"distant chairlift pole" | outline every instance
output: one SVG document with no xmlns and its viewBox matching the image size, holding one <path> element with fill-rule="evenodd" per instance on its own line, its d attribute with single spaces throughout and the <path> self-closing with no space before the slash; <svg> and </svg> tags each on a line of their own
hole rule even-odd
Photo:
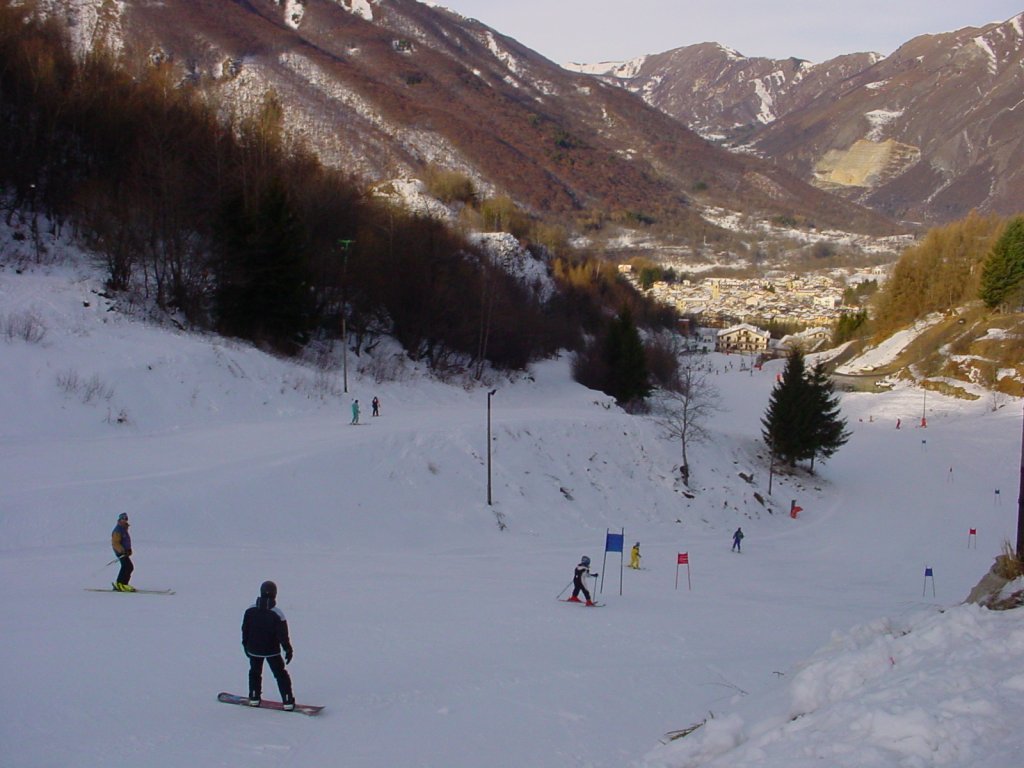
<svg viewBox="0 0 1024 768">
<path fill-rule="evenodd" d="M 1018 506 L 1017 538 L 1016 551 L 1018 559 L 1024 558 L 1024 426 L 1022 426 L 1022 441 Z"/>
<path fill-rule="evenodd" d="M 493 389 L 487 393 L 487 504 L 492 506 L 492 471 L 491 444 L 492 440 L 491 433 L 491 398 L 496 394 L 497 390 Z"/>
<path fill-rule="evenodd" d="M 347 357 L 348 348 L 347 325 L 347 263 L 349 251 L 355 240 L 347 239 L 339 239 L 337 242 L 343 254 L 341 315 L 342 329 L 343 361 L 343 392 L 348 394 Z"/>
</svg>

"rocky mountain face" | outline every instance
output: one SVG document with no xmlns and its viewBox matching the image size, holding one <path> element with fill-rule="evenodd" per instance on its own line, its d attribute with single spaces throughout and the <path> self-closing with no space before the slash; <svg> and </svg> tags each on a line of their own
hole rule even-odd
<svg viewBox="0 0 1024 768">
<path fill-rule="evenodd" d="M 286 132 L 316 151 L 323 161 L 369 183 L 424 174 L 431 166 L 460 172 L 472 179 L 481 196 L 508 195 L 528 210 L 579 228 L 598 219 L 666 223 L 684 227 L 692 238 L 716 228 L 699 216 L 706 205 L 770 217 L 783 216 L 864 232 L 892 232 L 892 220 L 812 187 L 792 174 L 754 156 L 728 152 L 704 140 L 675 119 L 623 89 L 562 68 L 481 23 L 415 0 L 120 0 L 37 0 L 37 7 L 66 24 L 80 50 L 102 42 L 133 67 L 168 61 L 179 70 L 182 82 L 202 88 L 226 115 L 251 115 L 272 92 L 283 106 Z"/>
<path fill-rule="evenodd" d="M 730 146 L 742 144 L 759 129 L 833 91 L 841 83 L 883 58 L 874 53 L 858 53 L 840 57 L 820 66 L 795 58 L 779 60 L 760 57 L 746 57 L 734 50 L 717 43 L 702 43 L 642 57 L 623 63 L 610 62 L 596 65 L 568 64 L 569 69 L 598 76 L 604 81 L 622 86 L 642 96 L 647 103 L 679 119 L 707 139 Z"/>
<path fill-rule="evenodd" d="M 807 181 L 897 218 L 939 223 L 961 217 L 973 209 L 1007 215 L 1024 210 L 1024 17 L 1023 13 L 1005 22 L 913 39 L 886 58 L 873 54 L 852 54 L 814 65 L 804 61 L 749 58 L 714 44 L 691 46 L 617 65 L 579 68 L 629 89 L 712 140 L 774 160 Z"/>
</svg>

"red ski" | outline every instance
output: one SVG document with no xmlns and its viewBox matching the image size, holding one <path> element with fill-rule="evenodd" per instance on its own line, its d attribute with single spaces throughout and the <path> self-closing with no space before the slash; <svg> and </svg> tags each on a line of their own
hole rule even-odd
<svg viewBox="0 0 1024 768">
<path fill-rule="evenodd" d="M 250 706 L 248 697 L 224 692 L 220 692 L 217 697 L 220 702 L 245 706 Z M 318 705 L 314 705 L 296 704 L 293 711 L 299 713 L 310 716 L 314 716 L 320 713 L 326 707 Z M 262 699 L 258 708 L 285 711 L 281 702 Z"/>
</svg>

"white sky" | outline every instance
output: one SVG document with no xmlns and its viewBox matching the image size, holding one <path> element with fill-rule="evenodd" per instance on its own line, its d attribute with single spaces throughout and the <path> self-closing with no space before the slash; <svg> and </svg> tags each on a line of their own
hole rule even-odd
<svg viewBox="0 0 1024 768">
<path fill-rule="evenodd" d="M 629 4 L 617 0 L 441 0 L 441 4 L 463 15 L 477 19 L 559 63 L 622 60 L 707 41 L 720 42 L 747 56 L 797 57 L 819 62 L 843 53 L 874 51 L 887 55 L 908 40 L 921 34 L 939 33 L 1008 19 L 1024 11 L 1024 0 L 978 0 L 969 3 L 946 0 L 863 0 L 851 4 L 801 0 L 779 0 L 770 3 L 741 0 L 633 0 Z"/>
</svg>

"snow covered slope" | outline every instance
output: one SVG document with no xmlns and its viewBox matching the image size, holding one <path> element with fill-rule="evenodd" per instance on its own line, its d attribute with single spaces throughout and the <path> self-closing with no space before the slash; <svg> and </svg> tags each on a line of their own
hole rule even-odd
<svg viewBox="0 0 1024 768">
<path fill-rule="evenodd" d="M 758 431 L 779 364 L 752 371 L 741 357 L 707 356 L 726 409 L 714 419 L 715 442 L 692 450 L 692 490 L 678 483 L 678 448 L 649 421 L 619 412 L 604 396 L 572 383 L 564 359 L 538 365 L 526 376 L 469 389 L 430 381 L 409 367 L 396 383 L 374 383 L 371 360 L 351 360 L 348 394 L 338 374 L 267 356 L 242 344 L 139 324 L 108 310 L 97 276 L 86 268 L 19 262 L 6 242 L 0 276 L 0 330 L 35 326 L 37 334 L 0 333 L 0 567 L 6 664 L 0 666 L 0 750 L 3 766 L 400 766 L 546 768 L 573 766 L 1004 766 L 1020 748 L 1022 634 L 1019 617 L 957 606 L 1014 532 L 1020 403 L 998 410 L 929 395 L 927 429 L 913 429 L 923 403 L 916 390 L 843 395 L 853 438 L 816 476 L 774 477 L 771 497 Z M 299 701 L 327 705 L 319 719 L 225 706 L 215 700 L 218 690 L 245 692 L 246 666 L 240 647 L 240 617 L 266 578 L 277 581 L 297 652 L 290 667 Z M 113 579 L 108 535 L 120 511 L 132 517 L 137 586 L 176 588 L 171 597 L 84 592 Z M 588 609 L 555 601 L 584 552 L 602 574 L 605 609 Z M 617 554 L 602 555 L 608 528 L 641 542 L 644 570 L 622 573 Z M 487 505 L 487 391 L 492 388 L 493 505 Z M 692 735 L 660 748 L 662 734 L 706 719 L 715 717 Z M 675 589 L 677 552 L 690 554 L 692 591 L 683 572 Z M 737 524 L 747 532 L 742 555 L 728 549 Z M 352 398 L 362 403 L 362 425 L 349 426 Z M 374 395 L 383 401 L 379 418 L 368 415 Z M 786 514 L 793 499 L 804 509 L 796 520 Z"/>
</svg>

